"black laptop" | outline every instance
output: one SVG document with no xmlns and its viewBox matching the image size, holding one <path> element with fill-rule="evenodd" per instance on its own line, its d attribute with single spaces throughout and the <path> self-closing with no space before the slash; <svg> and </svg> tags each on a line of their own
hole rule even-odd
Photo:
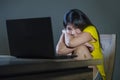
<svg viewBox="0 0 120 80">
<path fill-rule="evenodd" d="M 72 58 L 75 56 L 62 55 L 58 55 L 55 53 L 55 49 L 53 39 L 52 26 L 51 22 L 51 18 L 49 17 L 43 17 L 41 18 L 32 18 L 22 19 L 18 19 L 6 20 L 7 31 L 9 44 L 10 54 L 12 56 L 14 56 L 18 58 L 37 58 L 48 59 L 65 58 Z"/>
</svg>

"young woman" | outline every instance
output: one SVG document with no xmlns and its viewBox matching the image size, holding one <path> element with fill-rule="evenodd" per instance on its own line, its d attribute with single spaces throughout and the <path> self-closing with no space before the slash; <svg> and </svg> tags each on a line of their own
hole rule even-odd
<svg viewBox="0 0 120 80">
<path fill-rule="evenodd" d="M 81 11 L 77 9 L 73 9 L 69 11 L 64 15 L 63 26 L 64 24 L 64 30 L 63 28 L 61 36 L 56 47 L 56 52 L 61 55 L 68 54 L 76 55 L 78 56 L 73 59 L 81 60 L 92 59 L 103 59 L 103 57 L 100 44 L 98 31 L 97 30 L 96 28 L 91 22 L 85 14 Z M 94 80 L 106 80 L 105 78 L 105 74 L 103 64 L 95 66 L 93 68 L 93 74 Z"/>
</svg>

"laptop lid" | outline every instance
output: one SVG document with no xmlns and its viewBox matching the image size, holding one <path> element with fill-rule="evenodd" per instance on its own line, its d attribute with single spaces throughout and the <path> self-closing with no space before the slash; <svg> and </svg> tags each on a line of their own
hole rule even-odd
<svg viewBox="0 0 120 80">
<path fill-rule="evenodd" d="M 22 19 L 18 19 L 6 20 L 7 29 L 8 39 L 9 43 L 10 55 L 20 58 L 52 58 L 57 54 L 55 54 L 53 38 L 52 30 L 51 19 L 50 17 L 43 17 L 41 18 L 32 18 Z"/>
</svg>

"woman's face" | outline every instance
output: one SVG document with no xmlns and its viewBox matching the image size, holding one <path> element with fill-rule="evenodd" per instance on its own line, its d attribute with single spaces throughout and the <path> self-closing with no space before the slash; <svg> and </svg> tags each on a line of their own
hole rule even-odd
<svg viewBox="0 0 120 80">
<path fill-rule="evenodd" d="M 73 36 L 79 36 L 77 35 L 81 33 L 81 31 L 79 28 L 75 28 L 74 25 L 70 24 L 69 23 L 66 27 L 66 32 L 72 35 Z"/>
</svg>

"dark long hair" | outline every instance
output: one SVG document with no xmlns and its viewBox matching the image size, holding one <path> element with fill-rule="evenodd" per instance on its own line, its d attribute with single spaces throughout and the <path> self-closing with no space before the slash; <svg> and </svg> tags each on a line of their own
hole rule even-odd
<svg viewBox="0 0 120 80">
<path fill-rule="evenodd" d="M 66 28 L 67 24 L 69 24 L 69 23 L 74 25 L 76 29 L 77 28 L 78 28 L 82 31 L 89 25 L 93 25 L 87 16 L 81 11 L 77 9 L 73 9 L 69 10 L 69 11 L 65 13 L 63 21 L 64 28 Z"/>
</svg>

